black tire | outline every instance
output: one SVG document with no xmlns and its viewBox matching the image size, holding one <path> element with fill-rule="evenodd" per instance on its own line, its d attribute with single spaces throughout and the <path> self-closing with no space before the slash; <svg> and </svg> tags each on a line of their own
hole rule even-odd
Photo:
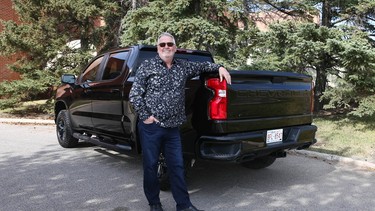
<svg viewBox="0 0 375 211">
<path fill-rule="evenodd" d="M 250 161 L 242 162 L 241 165 L 247 168 L 252 169 L 262 169 L 267 167 L 271 165 L 275 162 L 276 158 L 277 157 L 271 156 L 263 156 L 265 157 L 260 157 Z"/>
<path fill-rule="evenodd" d="M 171 190 L 170 189 L 170 187 L 169 176 L 165 159 L 163 155 L 164 154 L 160 154 L 158 164 L 158 169 L 157 173 L 159 181 L 160 186 L 160 190 L 165 191 Z"/>
<path fill-rule="evenodd" d="M 73 131 L 71 127 L 71 123 L 70 118 L 66 110 L 61 110 L 58 115 L 56 119 L 56 132 L 58 141 L 61 146 L 65 148 L 72 148 L 77 146 L 79 140 L 73 137 Z"/>
<path fill-rule="evenodd" d="M 167 166 L 163 154 L 160 154 L 159 158 L 157 175 L 158 175 L 159 182 L 160 186 L 160 190 L 165 191 L 169 191 L 171 187 L 169 179 L 169 175 Z M 187 175 L 188 169 L 190 169 L 191 162 L 188 160 L 184 159 L 185 178 L 185 180 L 187 179 Z"/>
</svg>

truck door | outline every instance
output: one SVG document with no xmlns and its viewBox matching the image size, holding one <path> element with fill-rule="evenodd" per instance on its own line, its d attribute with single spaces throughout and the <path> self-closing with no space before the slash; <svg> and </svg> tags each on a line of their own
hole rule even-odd
<svg viewBox="0 0 375 211">
<path fill-rule="evenodd" d="M 73 117 L 72 122 L 75 127 L 86 128 L 90 129 L 93 127 L 92 118 L 92 109 L 91 100 L 92 96 L 91 87 L 97 83 L 98 74 L 101 67 L 104 56 L 99 57 L 94 59 L 84 70 L 77 80 L 77 84 L 74 89 L 73 94 L 73 102 L 70 108 L 71 114 Z"/>
<path fill-rule="evenodd" d="M 128 69 L 126 66 L 126 62 L 129 52 L 127 51 L 122 51 L 109 54 L 105 62 L 101 73 L 100 82 L 91 87 L 93 95 L 92 96 L 92 106 L 93 110 L 92 117 L 93 124 L 96 131 L 117 136 L 124 137 L 124 132 L 122 123 L 123 119 L 122 102 L 123 97 L 122 96 L 123 82 L 124 78 L 128 73 Z"/>
</svg>

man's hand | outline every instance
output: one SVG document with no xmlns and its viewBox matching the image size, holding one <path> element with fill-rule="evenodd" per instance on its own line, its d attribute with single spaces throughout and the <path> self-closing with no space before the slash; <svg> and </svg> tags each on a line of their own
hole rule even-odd
<svg viewBox="0 0 375 211">
<path fill-rule="evenodd" d="M 151 124 L 155 122 L 159 122 L 155 117 L 151 116 L 149 118 L 143 121 L 143 123 L 147 124 Z"/>
<path fill-rule="evenodd" d="M 219 70 L 220 83 L 223 79 L 224 77 L 225 79 L 229 85 L 230 83 L 231 85 L 231 77 L 229 73 L 226 68 L 222 67 L 220 67 Z"/>
</svg>

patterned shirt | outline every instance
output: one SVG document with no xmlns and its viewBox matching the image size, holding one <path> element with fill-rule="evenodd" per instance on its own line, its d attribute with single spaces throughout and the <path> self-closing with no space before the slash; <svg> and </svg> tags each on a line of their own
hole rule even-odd
<svg viewBox="0 0 375 211">
<path fill-rule="evenodd" d="M 177 59 L 173 60 L 172 65 L 170 69 L 167 68 L 163 60 L 157 55 L 156 57 L 149 60 L 145 60 L 140 66 L 137 71 L 135 79 L 131 89 L 129 98 L 135 110 L 138 114 L 141 121 L 148 119 L 152 115 L 159 121 L 159 125 L 166 128 L 177 127 L 181 125 L 186 120 L 185 109 L 185 84 L 187 80 L 196 76 L 204 72 L 217 72 L 221 66 L 217 64 L 209 62 L 194 62 Z"/>
</svg>

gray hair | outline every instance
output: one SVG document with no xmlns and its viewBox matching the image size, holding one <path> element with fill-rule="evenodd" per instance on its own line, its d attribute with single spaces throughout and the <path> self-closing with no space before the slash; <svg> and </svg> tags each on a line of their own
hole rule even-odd
<svg viewBox="0 0 375 211">
<path fill-rule="evenodd" d="M 159 41 L 161 37 L 166 36 L 171 37 L 173 41 L 174 44 L 176 44 L 175 39 L 173 35 L 167 32 L 162 32 L 164 33 L 160 34 L 159 38 L 158 36 L 157 44 L 159 44 Z"/>
</svg>

